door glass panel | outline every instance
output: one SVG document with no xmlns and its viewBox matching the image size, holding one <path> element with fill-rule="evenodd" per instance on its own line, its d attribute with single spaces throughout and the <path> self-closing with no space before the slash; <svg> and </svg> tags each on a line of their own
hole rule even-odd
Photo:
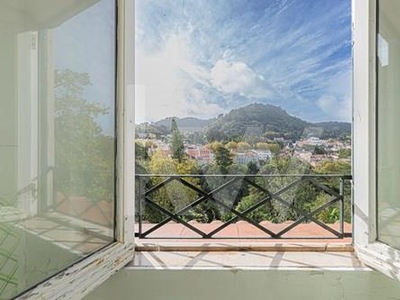
<svg viewBox="0 0 400 300">
<path fill-rule="evenodd" d="M 115 30 L 115 0 L 91 0 L 75 1 L 53 0 L 0 0 L 0 238 L 0 299 L 12 298 L 114 240 L 115 136 Z"/>
<path fill-rule="evenodd" d="M 378 95 L 377 106 L 378 110 L 377 145 L 377 176 L 378 180 L 377 185 L 378 209 L 378 239 L 383 242 L 400 249 L 400 233 L 398 229 L 400 225 L 400 160 L 398 156 L 400 152 L 400 140 L 396 133 L 399 132 L 400 124 L 400 120 L 399 116 L 400 112 L 400 87 L 399 83 L 400 77 L 400 20 L 397 13 L 400 11 L 400 2 L 395 0 L 380 0 L 379 4 L 377 48 L 378 90 Z"/>
</svg>

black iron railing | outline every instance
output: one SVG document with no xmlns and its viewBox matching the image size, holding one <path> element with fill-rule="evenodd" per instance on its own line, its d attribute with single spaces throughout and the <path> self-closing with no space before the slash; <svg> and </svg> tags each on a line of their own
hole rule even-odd
<svg viewBox="0 0 400 300">
<path fill-rule="evenodd" d="M 335 174 L 322 175 L 318 174 L 296 175 L 162 175 L 139 174 L 136 177 L 136 237 L 143 238 L 183 238 L 176 231 L 177 226 L 171 226 L 179 224 L 181 229 L 189 229 L 196 238 L 270 238 L 274 239 L 285 238 L 342 238 L 351 236 L 351 230 L 345 231 L 351 221 L 351 175 Z M 257 229 L 259 234 L 255 236 L 224 236 L 220 234 L 226 229 L 239 221 L 243 221 Z M 311 224 L 325 232 L 327 236 L 293 235 L 294 229 L 305 224 Z M 204 225 L 214 221 L 215 226 L 208 226 L 206 231 Z M 166 231 L 169 225 L 172 232 Z"/>
</svg>

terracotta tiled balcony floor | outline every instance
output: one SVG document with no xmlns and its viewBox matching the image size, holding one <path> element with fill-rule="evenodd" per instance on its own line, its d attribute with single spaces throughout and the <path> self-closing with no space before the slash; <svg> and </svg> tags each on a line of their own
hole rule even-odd
<svg viewBox="0 0 400 300">
<path fill-rule="evenodd" d="M 314 223 L 300 224 L 289 231 L 279 239 L 274 239 L 251 224 L 244 221 L 240 221 L 229 225 L 218 233 L 211 239 L 203 239 L 195 232 L 181 224 L 173 222 L 170 222 L 148 235 L 145 239 L 136 239 L 137 250 L 157 250 L 172 251 L 178 249 L 194 250 L 201 248 L 206 248 L 209 250 L 225 250 L 239 249 L 248 250 L 250 249 L 267 250 L 272 247 L 275 251 L 279 247 L 289 248 L 294 251 L 328 251 L 336 251 L 352 251 L 352 238 L 348 237 L 341 239 Z M 210 232 L 222 224 L 221 220 L 206 224 L 191 221 L 190 224 L 206 233 Z M 276 233 L 289 226 L 292 222 L 288 222 L 277 224 L 266 222 L 260 222 L 261 225 Z M 156 224 L 142 224 L 142 233 L 156 225 Z M 344 223 L 344 233 L 351 233 L 351 224 Z M 333 229 L 339 230 L 339 223 L 333 224 L 326 224 Z M 303 245 L 308 245 L 307 250 Z M 136 231 L 138 227 L 136 224 Z"/>
</svg>

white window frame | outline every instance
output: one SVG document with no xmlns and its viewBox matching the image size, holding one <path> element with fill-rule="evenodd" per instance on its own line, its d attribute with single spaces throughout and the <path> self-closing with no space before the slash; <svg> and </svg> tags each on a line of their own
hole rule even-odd
<svg viewBox="0 0 400 300">
<path fill-rule="evenodd" d="M 400 251 L 377 240 L 377 221 L 376 172 L 377 168 L 376 155 L 376 88 L 377 84 L 376 67 L 377 7 L 377 0 L 353 0 L 353 71 L 353 155 L 354 207 L 354 224 L 353 237 L 355 250 L 360 260 L 377 270 L 400 281 Z"/>
<path fill-rule="evenodd" d="M 117 0 L 118 5 L 117 16 L 117 80 L 116 84 L 117 96 L 116 107 L 117 129 L 117 158 L 116 169 L 117 174 L 116 189 L 117 193 L 116 206 L 116 215 L 115 242 L 75 264 L 44 282 L 31 289 L 15 299 L 69 299 L 74 300 L 83 298 L 87 294 L 132 260 L 134 251 L 134 121 L 134 0 Z"/>
<path fill-rule="evenodd" d="M 131 260 L 134 253 L 134 95 L 134 0 L 118 0 L 118 4 L 117 99 L 117 198 L 116 221 L 116 242 L 99 251 L 22 295 L 17 299 L 79 299 L 85 296 Z M 376 12 L 377 0 L 352 0 L 353 10 L 353 71 L 353 155 L 354 211 L 354 247 L 359 258 L 368 265 L 400 281 L 400 251 L 377 241 L 376 222 L 376 115 L 376 79 L 375 66 L 376 48 L 375 44 L 376 32 Z"/>
</svg>

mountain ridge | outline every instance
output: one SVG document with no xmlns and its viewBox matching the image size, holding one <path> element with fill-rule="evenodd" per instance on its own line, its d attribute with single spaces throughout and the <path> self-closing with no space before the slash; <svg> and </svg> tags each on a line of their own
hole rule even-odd
<svg viewBox="0 0 400 300">
<path fill-rule="evenodd" d="M 218 140 L 222 141 L 250 139 L 252 137 L 262 136 L 268 139 L 279 138 L 284 138 L 290 140 L 297 140 L 302 137 L 313 136 L 317 136 L 321 138 L 342 138 L 351 134 L 351 123 L 335 121 L 318 122 L 314 123 L 303 120 L 288 113 L 281 107 L 269 104 L 253 103 L 242 107 L 233 109 L 229 112 L 210 119 L 201 119 L 193 117 L 187 117 L 181 118 L 175 117 L 168 117 L 156 122 L 146 123 L 145 129 L 152 128 L 153 131 L 164 133 L 169 133 L 172 119 L 175 118 L 178 126 L 181 132 L 186 133 L 203 132 L 209 141 Z M 144 129 L 143 124 L 137 125 L 139 131 Z"/>
</svg>

